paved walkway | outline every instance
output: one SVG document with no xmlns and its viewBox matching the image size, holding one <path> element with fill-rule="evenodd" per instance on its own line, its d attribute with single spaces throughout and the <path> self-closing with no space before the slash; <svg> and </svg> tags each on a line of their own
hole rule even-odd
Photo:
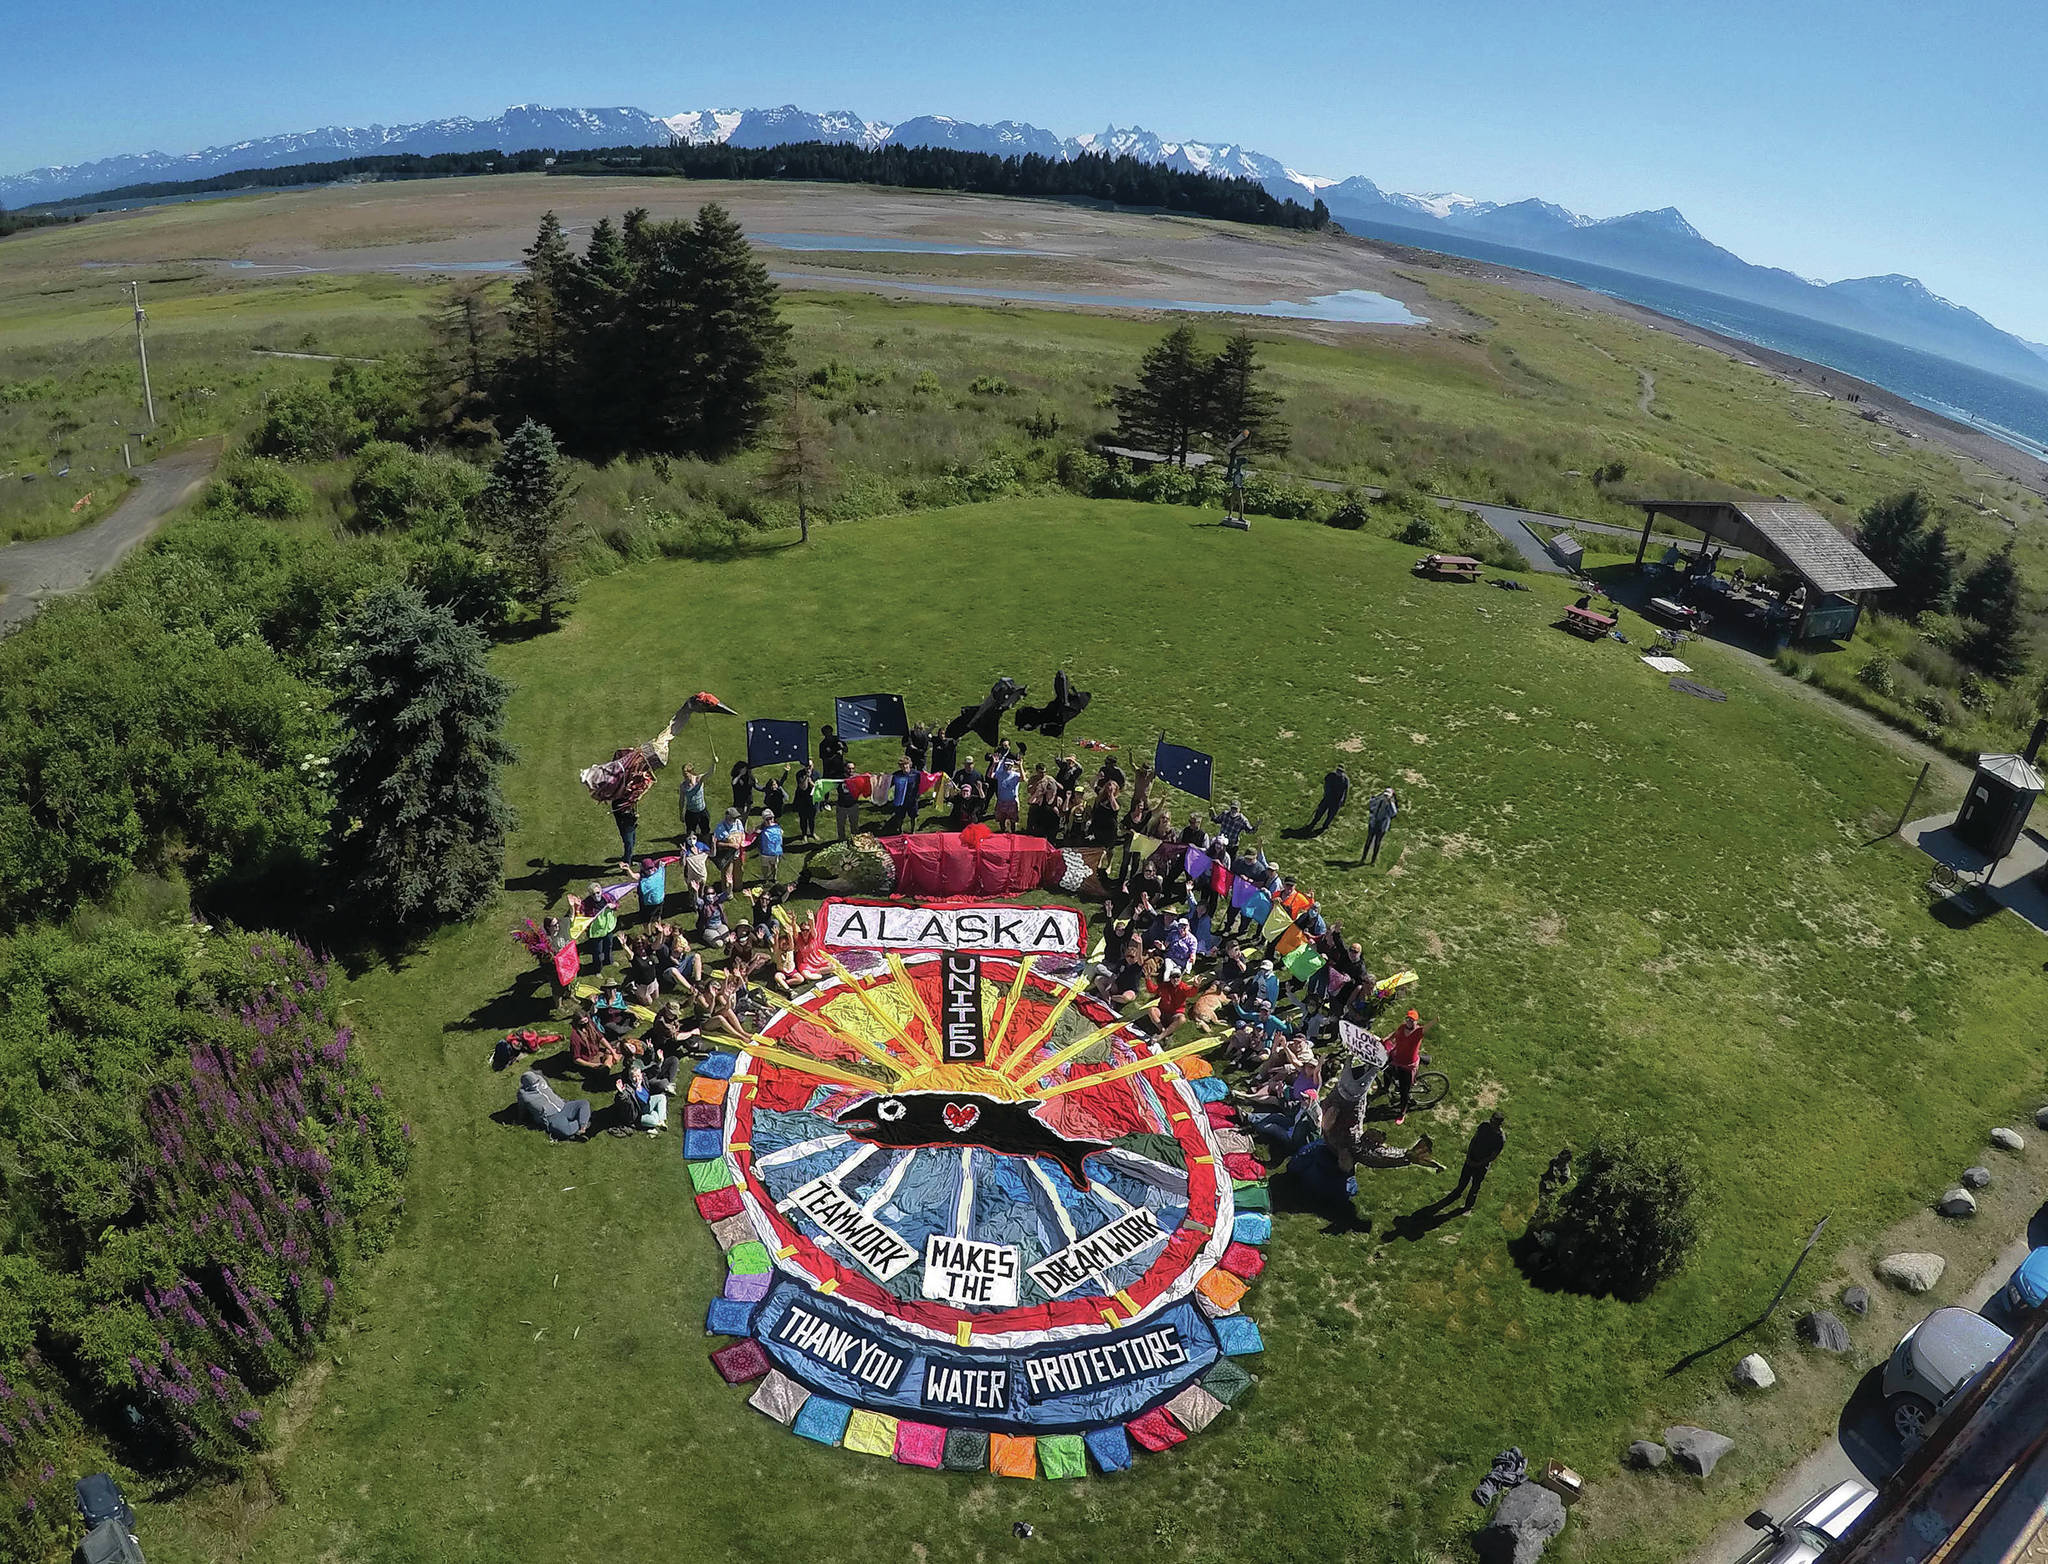
<svg viewBox="0 0 2048 1564">
<path fill-rule="evenodd" d="M 222 451 L 219 440 L 210 440 L 171 454 L 137 471 L 138 484 L 102 521 L 64 536 L 10 544 L 0 551 L 0 637 L 11 633 L 33 618 L 46 600 L 80 590 L 104 574 L 153 533 L 169 513 L 190 498 L 210 475 Z"/>
</svg>

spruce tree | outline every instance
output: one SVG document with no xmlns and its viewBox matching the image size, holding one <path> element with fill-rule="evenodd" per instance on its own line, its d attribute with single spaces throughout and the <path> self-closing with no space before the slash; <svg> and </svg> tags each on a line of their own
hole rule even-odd
<svg viewBox="0 0 2048 1564">
<path fill-rule="evenodd" d="M 792 387 L 777 425 L 775 443 L 763 481 L 770 494 L 796 502 L 801 542 L 808 542 L 811 507 L 823 501 L 838 479 L 827 450 L 828 434 L 826 422 L 817 412 L 811 395 Z"/>
<path fill-rule="evenodd" d="M 487 283 L 475 282 L 455 286 L 429 322 L 430 342 L 424 368 L 424 422 L 453 443 L 472 446 L 488 442 L 494 436 L 490 423 L 507 346 L 504 316 L 491 300 Z"/>
<path fill-rule="evenodd" d="M 789 328 L 779 314 L 779 290 L 738 225 L 721 205 L 709 203 L 700 208 L 691 234 L 686 268 L 696 341 L 693 393 L 700 409 L 694 453 L 712 459 L 728 456 L 753 443 L 772 417 L 776 382 L 787 361 Z"/>
<path fill-rule="evenodd" d="M 508 686 L 489 669 L 487 639 L 411 587 L 387 586 L 369 593 L 343 624 L 335 708 L 345 735 L 335 757 L 334 856 L 351 899 L 369 915 L 408 925 L 450 920 L 474 912 L 501 883 L 505 838 L 514 818 L 499 789 L 499 769 L 514 757 L 501 738 Z"/>
<path fill-rule="evenodd" d="M 579 263 L 553 210 L 544 213 L 533 245 L 525 251 L 526 271 L 513 285 L 510 312 L 511 361 L 508 367 L 514 402 L 523 414 L 554 426 L 561 423 L 570 398 L 578 343 L 573 311 Z"/>
<path fill-rule="evenodd" d="M 1918 490 L 1911 490 L 1876 501 L 1863 512 L 1856 542 L 1862 552 L 1896 582 L 1903 582 L 1906 574 L 1906 559 L 1926 527 L 1929 518 L 1926 500 Z"/>
<path fill-rule="evenodd" d="M 1208 364 L 1198 349 L 1192 327 L 1184 321 L 1173 327 L 1141 360 L 1135 385 L 1119 387 L 1112 394 L 1119 418 L 1117 437 L 1124 444 L 1160 452 L 1184 467 L 1193 439 L 1208 426 Z"/>
<path fill-rule="evenodd" d="M 480 530 L 490 539 L 514 585 L 515 598 L 538 611 L 543 631 L 553 629 L 557 608 L 574 599 L 574 586 L 569 574 L 570 559 L 580 533 L 569 513 L 569 489 L 559 450 L 549 429 L 529 419 L 507 438 L 477 505 Z"/>
<path fill-rule="evenodd" d="M 1207 378 L 1208 432 L 1218 441 L 1226 444 L 1244 434 L 1248 435 L 1241 448 L 1246 455 L 1283 452 L 1289 444 L 1289 435 L 1278 419 L 1279 398 L 1262 384 L 1263 366 L 1258 362 L 1256 346 L 1249 333 L 1239 332 L 1231 337 L 1209 365 Z"/>
<path fill-rule="evenodd" d="M 686 220 L 637 225 L 631 242 L 641 255 L 622 305 L 614 365 L 618 409 L 611 428 L 618 449 L 688 455 L 701 448 L 704 398 L 700 318 L 692 269 L 695 263 L 694 229 Z"/>
<path fill-rule="evenodd" d="M 578 414 L 568 425 L 579 449 L 612 454 L 625 447 L 616 432 L 637 417 L 622 360 L 627 357 L 623 316 L 637 270 L 616 225 L 606 216 L 595 224 L 582 261 L 572 275 L 571 308 L 574 324 L 573 367 L 571 401 Z"/>
<path fill-rule="evenodd" d="M 1974 665 L 1995 679 L 2012 680 L 2025 670 L 2025 657 L 2020 586 L 2013 555 L 2014 543 L 2009 539 L 2002 549 L 1981 563 L 1967 575 L 1958 596 L 1957 611 L 1980 626 L 1963 647 L 1963 655 Z"/>
<path fill-rule="evenodd" d="M 1893 596 L 1900 614 L 1911 617 L 1926 612 L 1944 612 L 1954 594 L 1956 555 L 1945 524 L 1937 523 L 1934 527 L 1918 536 L 1907 549 L 1900 562 L 1899 588 Z"/>
</svg>

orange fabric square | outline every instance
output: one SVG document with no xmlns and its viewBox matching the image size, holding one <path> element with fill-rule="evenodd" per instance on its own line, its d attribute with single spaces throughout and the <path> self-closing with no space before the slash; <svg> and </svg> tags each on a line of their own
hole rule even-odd
<svg viewBox="0 0 2048 1564">
<path fill-rule="evenodd" d="M 1201 1276 L 1196 1289 L 1225 1313 L 1235 1310 L 1247 1291 L 1247 1283 L 1237 1276 L 1223 1270 L 1212 1270 Z"/>
<path fill-rule="evenodd" d="M 1192 1056 L 1178 1061 L 1182 1074 L 1189 1079 L 1200 1079 L 1209 1077 L 1214 1073 L 1212 1064 L 1206 1059 L 1198 1056 Z"/>
<path fill-rule="evenodd" d="M 1294 950 L 1307 942 L 1307 937 L 1298 926 L 1291 926 L 1280 935 L 1275 947 L 1276 956 L 1284 958 Z"/>
<path fill-rule="evenodd" d="M 692 1079 L 686 1100 L 690 1103 L 724 1104 L 729 1082 L 711 1077 L 698 1076 Z"/>
<path fill-rule="evenodd" d="M 1037 1463 L 1036 1438 L 1031 1436 L 1012 1436 L 993 1432 L 990 1436 L 990 1469 L 995 1475 L 1034 1480 L 1037 1476 Z"/>
</svg>

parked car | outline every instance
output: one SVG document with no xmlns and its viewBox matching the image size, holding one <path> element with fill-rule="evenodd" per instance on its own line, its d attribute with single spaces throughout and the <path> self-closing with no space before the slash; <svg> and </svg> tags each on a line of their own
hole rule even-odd
<svg viewBox="0 0 2048 1564">
<path fill-rule="evenodd" d="M 2038 1309 L 2048 1297 L 2048 1245 L 2033 1250 L 2015 1271 L 2003 1290 L 2004 1301 L 2016 1315 L 2024 1315 Z"/>
<path fill-rule="evenodd" d="M 1978 1313 L 1958 1306 L 1936 1310 L 1904 1334 L 1882 1372 L 1882 1389 L 1900 1438 L 1910 1443 L 1923 1437 L 1966 1386 L 2010 1345 L 2012 1338 Z"/>
<path fill-rule="evenodd" d="M 1842 1539 L 1878 1496 L 1876 1489 L 1864 1483 L 1849 1479 L 1822 1492 L 1779 1521 L 1758 1510 L 1747 1518 L 1748 1525 L 1764 1534 L 1737 1564 L 1809 1564 Z"/>
</svg>

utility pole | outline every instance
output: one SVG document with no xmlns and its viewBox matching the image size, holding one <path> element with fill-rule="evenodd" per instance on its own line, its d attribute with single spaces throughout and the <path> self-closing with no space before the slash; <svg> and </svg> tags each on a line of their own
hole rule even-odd
<svg viewBox="0 0 2048 1564">
<path fill-rule="evenodd" d="M 150 428 L 154 429 L 156 425 L 149 375 L 144 333 L 145 313 L 140 301 L 139 282 L 130 282 L 133 301 L 138 355 L 145 406 Z"/>
</svg>

